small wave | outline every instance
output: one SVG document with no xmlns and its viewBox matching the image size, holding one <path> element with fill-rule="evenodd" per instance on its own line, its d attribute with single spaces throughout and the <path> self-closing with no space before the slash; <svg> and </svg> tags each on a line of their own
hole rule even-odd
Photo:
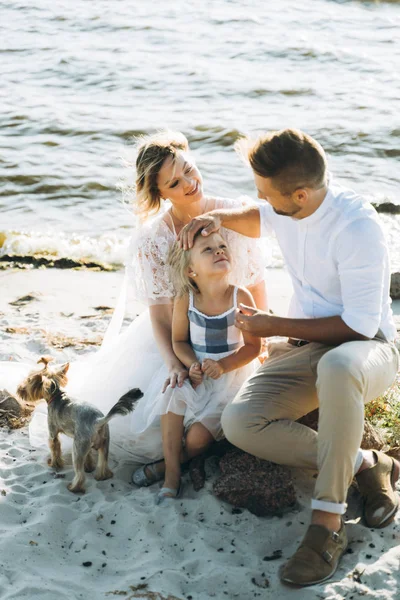
<svg viewBox="0 0 400 600">
<path fill-rule="evenodd" d="M 231 129 L 215 126 L 197 125 L 199 126 L 194 127 L 194 132 L 189 134 L 188 138 L 190 143 L 192 142 L 197 143 L 199 142 L 213 144 L 224 147 L 228 147 L 233 145 L 239 137 L 241 137 L 242 133 L 236 129 Z"/>
<path fill-rule="evenodd" d="M 92 237 L 80 235 L 68 235 L 62 232 L 2 231 L 0 235 L 0 261 L 2 268 L 17 267 L 25 268 L 29 266 L 33 268 L 44 267 L 51 267 L 69 269 L 81 268 L 105 270 L 120 270 L 123 266 L 128 244 L 128 237 L 124 237 L 114 234 L 105 234 L 98 237 Z"/>
</svg>

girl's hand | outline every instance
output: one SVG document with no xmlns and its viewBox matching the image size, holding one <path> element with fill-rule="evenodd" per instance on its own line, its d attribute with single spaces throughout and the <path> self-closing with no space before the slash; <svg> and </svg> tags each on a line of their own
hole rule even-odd
<svg viewBox="0 0 400 600">
<path fill-rule="evenodd" d="M 192 386 L 195 390 L 202 382 L 203 378 L 203 374 L 201 368 L 201 366 L 199 362 L 195 362 L 190 366 L 189 373 L 189 378 L 192 384 Z"/>
<path fill-rule="evenodd" d="M 202 366 L 202 370 L 204 374 L 213 379 L 219 379 L 224 372 L 224 370 L 220 362 L 208 358 L 203 361 Z"/>
<path fill-rule="evenodd" d="M 180 363 L 170 366 L 169 375 L 165 381 L 162 389 L 162 393 L 164 393 L 169 385 L 172 388 L 178 387 L 182 387 L 184 380 L 187 379 L 189 374 L 186 368 Z"/>
</svg>

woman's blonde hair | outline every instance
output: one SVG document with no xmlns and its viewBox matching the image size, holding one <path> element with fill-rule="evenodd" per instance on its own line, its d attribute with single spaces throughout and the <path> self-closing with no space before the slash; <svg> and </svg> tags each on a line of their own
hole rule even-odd
<svg viewBox="0 0 400 600">
<path fill-rule="evenodd" d="M 180 152 L 186 152 L 189 148 L 188 141 L 182 133 L 168 130 L 164 130 L 155 134 L 141 137 L 137 143 L 135 198 L 135 212 L 145 219 L 149 216 L 158 212 L 160 208 L 162 199 L 158 187 L 157 178 L 164 161 L 170 156 L 174 162 Z"/>
<path fill-rule="evenodd" d="M 189 293 L 190 290 L 198 294 L 199 290 L 194 280 L 189 277 L 188 270 L 190 265 L 191 249 L 185 250 L 181 247 L 179 242 L 177 240 L 170 248 L 167 260 L 170 274 L 170 278 L 177 296 L 179 297 Z M 200 229 L 195 235 L 194 240 L 200 235 L 201 231 Z"/>
</svg>

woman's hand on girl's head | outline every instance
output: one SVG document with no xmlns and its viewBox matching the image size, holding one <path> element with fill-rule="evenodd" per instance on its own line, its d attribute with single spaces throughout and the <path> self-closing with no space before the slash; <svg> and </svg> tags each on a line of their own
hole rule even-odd
<svg viewBox="0 0 400 600">
<path fill-rule="evenodd" d="M 202 370 L 204 374 L 213 379 L 219 379 L 224 372 L 224 370 L 220 362 L 212 359 L 207 358 L 203 360 L 202 366 Z"/>
<path fill-rule="evenodd" d="M 189 374 L 187 369 L 181 364 L 180 365 L 176 365 L 171 368 L 169 372 L 169 375 L 165 381 L 162 390 L 163 394 L 169 386 L 172 388 L 178 387 L 182 387 L 184 380 L 188 378 Z"/>
<path fill-rule="evenodd" d="M 201 366 L 199 362 L 195 362 L 190 366 L 189 373 L 189 378 L 191 382 L 193 388 L 196 389 L 202 382 L 203 378 L 203 374 L 201 368 Z"/>
</svg>

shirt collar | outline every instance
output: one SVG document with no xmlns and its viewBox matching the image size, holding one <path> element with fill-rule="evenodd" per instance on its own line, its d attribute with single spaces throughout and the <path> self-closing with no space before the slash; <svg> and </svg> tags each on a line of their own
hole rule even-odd
<svg viewBox="0 0 400 600">
<path fill-rule="evenodd" d="M 299 226 L 305 227 L 313 224 L 321 220 L 326 214 L 329 210 L 333 202 L 335 196 L 330 187 L 329 186 L 325 197 L 321 204 L 314 213 L 302 219 L 297 220 Z"/>
</svg>

